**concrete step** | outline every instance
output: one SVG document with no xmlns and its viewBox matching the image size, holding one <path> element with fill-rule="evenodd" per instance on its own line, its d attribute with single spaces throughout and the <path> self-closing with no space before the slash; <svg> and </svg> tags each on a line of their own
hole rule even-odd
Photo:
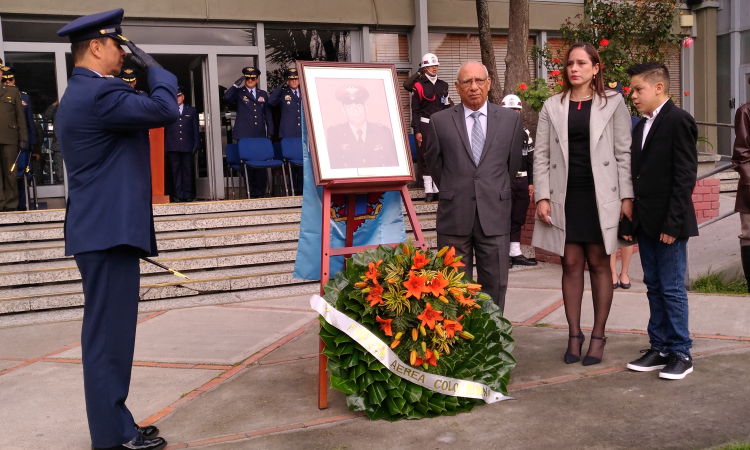
<svg viewBox="0 0 750 450">
<path fill-rule="evenodd" d="M 309 282 L 293 278 L 294 261 L 288 259 L 284 262 L 278 262 L 239 267 L 219 267 L 213 270 L 189 272 L 190 280 L 185 280 L 163 272 L 150 272 L 141 275 L 140 301 L 164 300 L 205 294 L 292 285 Z M 0 314 L 4 314 L 81 306 L 83 302 L 82 284 L 75 277 L 74 281 L 10 288 L 6 287 L 0 290 Z M 436 248 L 436 235 L 426 233 L 425 237 L 430 248 Z M 78 271 L 70 267 L 60 267 L 59 270 Z M 290 256 L 279 251 L 279 257 Z M 274 252 L 265 251 L 266 256 Z M 407 233 L 407 237 L 413 237 L 411 233 Z"/>
</svg>

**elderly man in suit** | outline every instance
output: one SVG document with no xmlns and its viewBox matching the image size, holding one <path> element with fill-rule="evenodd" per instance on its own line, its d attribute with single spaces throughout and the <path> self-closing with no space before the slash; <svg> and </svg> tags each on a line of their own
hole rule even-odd
<svg viewBox="0 0 750 450">
<path fill-rule="evenodd" d="M 437 219 L 438 247 L 453 246 L 465 265 L 468 276 L 473 278 L 473 260 L 476 255 L 478 282 L 500 308 L 504 310 L 509 266 L 509 239 L 511 224 L 511 174 L 517 173 L 520 167 L 525 133 L 520 115 L 487 101 L 491 83 L 486 67 L 478 62 L 466 62 L 459 70 L 455 85 L 462 103 L 432 115 L 425 155 L 432 176 L 440 191 Z"/>
</svg>

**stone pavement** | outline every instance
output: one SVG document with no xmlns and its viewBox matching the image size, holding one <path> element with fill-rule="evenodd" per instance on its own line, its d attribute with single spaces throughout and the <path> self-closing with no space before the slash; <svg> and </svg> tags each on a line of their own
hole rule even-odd
<svg viewBox="0 0 750 450">
<path fill-rule="evenodd" d="M 634 279 L 633 289 L 616 291 L 603 363 L 597 366 L 565 365 L 562 360 L 568 338 L 560 288 L 560 267 L 550 266 L 511 273 L 507 317 L 516 324 L 513 334 L 517 344 L 513 354 L 519 362 L 511 377 L 510 395 L 517 399 L 476 408 L 472 413 L 417 421 L 375 422 L 348 410 L 342 393 L 330 390 L 328 409 L 317 410 L 317 321 L 306 296 L 157 311 L 145 311 L 140 315 L 129 406 L 138 422 L 158 425 L 171 448 L 238 449 L 307 449 L 336 450 L 409 448 L 522 449 L 573 448 L 596 449 L 621 448 L 707 448 L 730 441 L 750 439 L 750 389 L 750 297 L 690 294 L 691 329 L 694 333 L 695 372 L 682 381 L 661 381 L 655 373 L 632 373 L 623 367 L 649 345 L 644 331 L 649 312 L 643 284 Z M 7 450 L 41 449 L 90 449 L 84 407 L 79 340 L 80 320 L 0 327 L 0 448 Z M 585 293 L 583 325 L 591 326 L 593 320 L 589 290 Z"/>
</svg>

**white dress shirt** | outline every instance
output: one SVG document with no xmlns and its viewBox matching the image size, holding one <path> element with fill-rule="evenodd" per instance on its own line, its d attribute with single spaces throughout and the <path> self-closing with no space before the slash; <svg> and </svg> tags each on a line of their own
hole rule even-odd
<svg viewBox="0 0 750 450">
<path fill-rule="evenodd" d="M 654 121 L 656 117 L 660 111 L 669 99 L 667 99 L 658 107 L 654 110 L 651 117 L 644 113 L 644 115 L 647 119 L 644 125 L 643 133 L 642 138 L 642 150 L 645 145 L 646 140 L 649 132 Z"/>
<path fill-rule="evenodd" d="M 356 139 L 358 136 L 357 130 L 361 130 L 362 132 L 360 137 L 360 142 L 365 142 L 366 140 L 367 128 L 367 122 L 365 121 L 361 128 L 357 128 L 353 125 L 352 125 L 350 121 L 349 125 Z"/>
<path fill-rule="evenodd" d="M 179 107 L 179 113 L 181 116 L 183 112 L 184 104 L 180 104 Z"/>
<path fill-rule="evenodd" d="M 255 86 L 253 89 L 252 87 L 252 89 L 246 86 L 246 88 L 252 95 L 255 100 L 257 100 L 257 94 Z"/>
<path fill-rule="evenodd" d="M 463 107 L 464 109 L 466 129 L 470 140 L 471 140 L 471 137 L 475 119 L 470 116 L 475 111 L 468 108 L 464 103 Z M 478 110 L 481 114 L 478 119 L 482 128 L 483 135 L 484 135 L 486 139 L 487 129 L 487 113 L 488 109 L 487 102 L 487 100 Z"/>
</svg>

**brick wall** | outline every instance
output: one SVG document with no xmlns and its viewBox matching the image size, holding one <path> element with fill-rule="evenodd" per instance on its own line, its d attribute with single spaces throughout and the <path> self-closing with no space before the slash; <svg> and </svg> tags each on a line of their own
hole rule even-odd
<svg viewBox="0 0 750 450">
<path fill-rule="evenodd" d="M 698 223 L 704 222 L 719 215 L 719 204 L 720 180 L 716 179 L 704 179 L 697 182 L 693 192 L 692 198 Z M 521 244 L 530 245 L 534 227 L 534 219 L 536 212 L 536 205 L 532 202 L 527 211 L 527 219 L 525 224 L 522 229 L 521 240 Z M 560 264 L 561 262 L 559 255 L 539 249 L 535 249 L 537 261 Z M 638 252 L 636 244 L 634 249 L 634 253 Z"/>
</svg>

